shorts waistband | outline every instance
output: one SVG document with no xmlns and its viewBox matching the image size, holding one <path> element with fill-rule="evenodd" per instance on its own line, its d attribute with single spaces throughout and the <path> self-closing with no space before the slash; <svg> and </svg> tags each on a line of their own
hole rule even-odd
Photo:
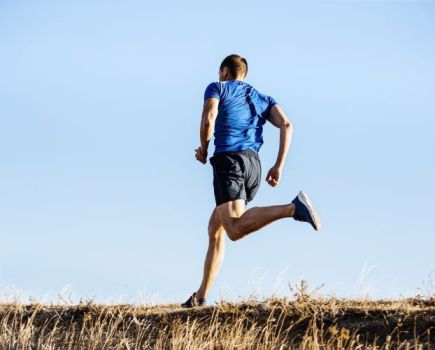
<svg viewBox="0 0 435 350">
<path fill-rule="evenodd" d="M 216 156 L 228 154 L 236 154 L 253 155 L 258 156 L 258 153 L 254 151 L 253 150 L 248 148 L 248 149 L 236 151 L 228 151 L 220 152 L 214 155 Z"/>
</svg>

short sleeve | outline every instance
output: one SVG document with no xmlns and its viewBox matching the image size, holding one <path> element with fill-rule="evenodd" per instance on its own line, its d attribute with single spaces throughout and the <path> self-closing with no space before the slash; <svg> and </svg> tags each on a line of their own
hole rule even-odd
<svg viewBox="0 0 435 350">
<path fill-rule="evenodd" d="M 278 103 L 273 97 L 269 96 L 265 96 L 267 102 L 267 106 L 263 115 L 264 118 L 267 119 L 269 118 L 271 109 L 274 105 L 278 104 Z"/>
<path fill-rule="evenodd" d="M 212 82 L 214 83 L 210 83 L 207 87 L 204 94 L 204 101 L 205 101 L 209 98 L 213 98 L 220 99 L 220 84 L 217 82 Z"/>
<path fill-rule="evenodd" d="M 269 110 L 275 105 L 279 103 L 273 98 L 274 97 L 268 96 L 269 104 L 268 109 L 269 107 Z"/>
</svg>

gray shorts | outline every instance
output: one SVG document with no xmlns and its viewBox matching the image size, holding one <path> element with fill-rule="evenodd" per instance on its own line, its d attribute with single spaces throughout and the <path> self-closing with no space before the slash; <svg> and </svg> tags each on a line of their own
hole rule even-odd
<svg viewBox="0 0 435 350">
<path fill-rule="evenodd" d="M 213 182 L 216 205 L 217 206 L 226 202 L 238 199 L 245 199 L 246 204 L 253 199 L 260 186 L 261 180 L 261 166 L 260 159 L 257 153 L 250 149 L 240 151 L 218 153 L 209 159 L 213 169 Z"/>
</svg>

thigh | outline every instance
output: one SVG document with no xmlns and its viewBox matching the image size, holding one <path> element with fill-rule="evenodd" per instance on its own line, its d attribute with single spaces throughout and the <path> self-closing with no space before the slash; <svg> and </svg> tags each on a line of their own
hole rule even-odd
<svg viewBox="0 0 435 350">
<path fill-rule="evenodd" d="M 215 207 L 210 217 L 209 222 L 209 228 L 213 230 L 217 230 L 222 228 L 222 224 L 217 210 L 217 207 Z"/>
<path fill-rule="evenodd" d="M 220 222 L 223 226 L 227 232 L 231 230 L 232 225 L 234 224 L 234 220 L 237 220 L 246 210 L 246 205 L 244 199 L 236 199 L 238 200 L 229 201 L 224 203 L 220 205 L 215 208 L 218 214 Z"/>
</svg>

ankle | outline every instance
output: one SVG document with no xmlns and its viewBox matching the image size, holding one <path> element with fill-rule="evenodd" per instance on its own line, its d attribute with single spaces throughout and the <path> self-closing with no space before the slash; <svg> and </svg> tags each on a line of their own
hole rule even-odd
<svg viewBox="0 0 435 350">
<path fill-rule="evenodd" d="M 199 289 L 196 293 L 196 299 L 199 299 L 197 300 L 204 298 L 205 298 L 205 294 Z"/>
<path fill-rule="evenodd" d="M 294 203 L 290 203 L 289 206 L 288 216 L 291 217 L 293 217 L 295 212 L 295 207 Z"/>
</svg>

